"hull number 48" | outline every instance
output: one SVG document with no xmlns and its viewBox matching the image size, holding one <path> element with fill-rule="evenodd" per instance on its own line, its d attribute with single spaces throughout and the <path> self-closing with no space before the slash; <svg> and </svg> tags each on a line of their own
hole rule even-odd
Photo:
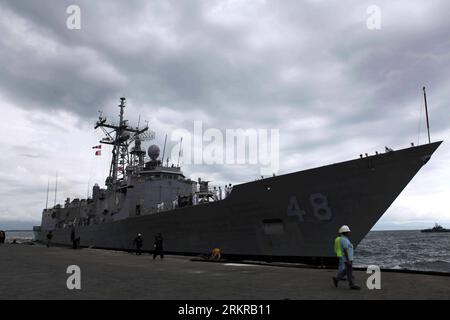
<svg viewBox="0 0 450 320">
<path fill-rule="evenodd" d="M 300 222 L 304 222 L 307 215 L 312 216 L 314 220 L 323 221 L 328 221 L 332 220 L 333 215 L 331 210 L 329 206 L 328 200 L 326 196 L 320 193 L 310 194 L 309 203 L 311 210 L 307 211 L 305 207 L 299 202 L 296 196 L 290 196 L 287 211 L 287 216 L 296 216 Z"/>
</svg>

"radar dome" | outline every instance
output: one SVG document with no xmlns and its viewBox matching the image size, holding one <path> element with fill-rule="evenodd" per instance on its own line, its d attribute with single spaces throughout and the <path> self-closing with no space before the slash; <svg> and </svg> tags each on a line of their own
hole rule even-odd
<svg viewBox="0 0 450 320">
<path fill-rule="evenodd" d="M 152 161 L 156 161 L 158 158 L 160 154 L 160 148 L 156 145 L 151 145 L 148 149 L 148 154 Z"/>
</svg>

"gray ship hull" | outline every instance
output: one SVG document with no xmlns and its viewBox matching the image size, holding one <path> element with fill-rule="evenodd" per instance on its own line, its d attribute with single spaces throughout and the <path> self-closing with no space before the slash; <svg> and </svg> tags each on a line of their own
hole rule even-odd
<svg viewBox="0 0 450 320">
<path fill-rule="evenodd" d="M 125 250 L 133 250 L 133 240 L 137 233 L 141 233 L 144 239 L 143 250 L 153 251 L 153 238 L 158 233 L 162 233 L 164 240 L 164 250 L 168 253 L 196 255 L 210 252 L 212 248 L 218 247 L 228 257 L 244 257 L 256 259 L 290 261 L 300 261 L 318 263 L 334 258 L 333 241 L 340 226 L 346 224 L 352 228 L 352 241 L 356 246 L 365 236 L 439 146 L 441 142 L 429 144 L 363 158 L 242 184 L 234 186 L 232 193 L 228 198 L 220 201 L 192 206 L 95 225 L 76 227 L 76 236 L 81 238 L 81 246 Z M 53 243 L 64 245 L 71 245 L 71 228 L 53 230 Z M 44 240 L 48 230 L 43 230 L 38 233 L 39 239 Z"/>
</svg>

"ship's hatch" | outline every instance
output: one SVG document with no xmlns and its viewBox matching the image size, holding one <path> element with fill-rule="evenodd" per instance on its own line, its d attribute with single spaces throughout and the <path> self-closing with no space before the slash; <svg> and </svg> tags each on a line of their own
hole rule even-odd
<svg viewBox="0 0 450 320">
<path fill-rule="evenodd" d="M 263 222 L 263 229 L 265 234 L 268 235 L 283 235 L 284 233 L 284 225 L 282 219 L 264 219 Z"/>
</svg>

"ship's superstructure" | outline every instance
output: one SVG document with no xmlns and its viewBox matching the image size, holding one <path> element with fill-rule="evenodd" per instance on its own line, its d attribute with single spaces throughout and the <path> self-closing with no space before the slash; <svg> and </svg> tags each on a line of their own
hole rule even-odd
<svg viewBox="0 0 450 320">
<path fill-rule="evenodd" d="M 214 199 L 214 195 L 208 186 L 208 182 L 199 180 L 199 184 L 184 176 L 179 166 L 164 164 L 160 157 L 160 148 L 152 144 L 148 149 L 148 159 L 146 155 L 146 151 L 142 149 L 142 142 L 153 139 L 154 133 L 149 131 L 148 125 L 143 128 L 132 128 L 124 118 L 125 98 L 121 98 L 119 120 L 119 125 L 107 123 L 107 119 L 101 115 L 95 125 L 95 129 L 101 128 L 106 136 L 99 143 L 113 146 L 109 175 L 105 182 L 106 188 L 102 189 L 96 184 L 92 191 L 92 198 L 86 199 L 67 199 L 64 206 L 57 205 L 50 209 L 44 210 L 42 218 L 42 229 L 49 230 L 55 228 L 63 228 L 95 225 L 142 215 L 169 210 L 181 207 L 210 201 Z"/>
<path fill-rule="evenodd" d="M 148 149 L 148 159 L 142 145 L 143 141 L 151 140 L 154 134 L 148 128 L 130 127 L 124 118 L 125 98 L 121 98 L 119 124 L 111 124 L 101 115 L 95 127 L 103 130 L 106 137 L 100 141 L 113 147 L 110 171 L 106 181 L 106 188 L 93 187 L 92 198 L 67 200 L 64 205 L 57 205 L 43 211 L 41 227 L 36 228 L 38 238 L 43 240 L 49 231 L 53 232 L 53 242 L 69 245 L 75 232 L 82 246 L 127 250 L 132 248 L 132 239 L 140 232 L 144 238 L 144 250 L 152 251 L 153 245 L 152 238 L 158 233 L 163 233 L 165 241 L 164 246 L 169 253 L 188 254 L 208 253 L 212 248 L 219 247 L 224 254 L 229 256 L 276 260 L 298 260 L 317 263 L 333 257 L 332 242 L 339 227 L 344 224 L 351 225 L 353 242 L 357 245 L 436 150 L 441 142 L 437 142 L 384 153 L 308 170 L 300 171 L 236 185 L 225 197 L 216 189 L 211 189 L 207 181 L 187 179 L 178 165 L 169 165 L 160 154 L 159 146 L 151 145 Z"/>
</svg>

